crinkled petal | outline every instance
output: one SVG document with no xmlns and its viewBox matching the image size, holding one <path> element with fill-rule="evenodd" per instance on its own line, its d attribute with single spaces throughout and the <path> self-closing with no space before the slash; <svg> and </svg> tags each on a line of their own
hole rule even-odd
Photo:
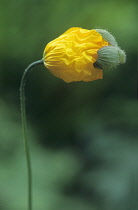
<svg viewBox="0 0 138 210">
<path fill-rule="evenodd" d="M 97 51 L 103 47 L 109 45 L 109 43 L 103 39 L 103 37 L 95 30 L 90 30 L 74 27 L 75 28 L 71 28 L 54 40 L 48 43 L 44 51 L 44 53 L 43 57 L 45 66 L 47 67 L 52 74 L 62 79 L 67 82 L 78 81 L 90 81 L 98 79 L 102 79 L 103 75 L 101 69 L 96 69 L 93 65 L 96 61 L 98 59 L 98 55 Z"/>
</svg>

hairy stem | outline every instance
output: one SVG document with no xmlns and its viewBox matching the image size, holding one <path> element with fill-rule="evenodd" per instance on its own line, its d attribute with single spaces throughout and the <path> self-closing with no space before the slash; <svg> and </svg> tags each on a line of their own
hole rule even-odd
<svg viewBox="0 0 138 210">
<path fill-rule="evenodd" d="M 25 93 L 24 88 L 25 90 L 26 74 L 35 66 L 43 63 L 43 60 L 39 60 L 39 61 L 34 62 L 27 67 L 24 72 L 21 80 L 20 89 L 20 95 L 21 111 L 22 128 L 23 130 L 23 138 L 25 150 L 26 160 L 27 169 L 28 181 L 28 194 L 27 192 L 28 200 L 28 210 L 32 210 L 32 177 L 31 160 L 30 154 L 29 143 L 27 137 L 27 131 L 26 116 L 25 99 Z"/>
</svg>

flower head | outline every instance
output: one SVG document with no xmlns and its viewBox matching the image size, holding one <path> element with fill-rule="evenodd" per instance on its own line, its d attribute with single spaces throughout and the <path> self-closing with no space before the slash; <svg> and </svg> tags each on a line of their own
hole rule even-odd
<svg viewBox="0 0 138 210">
<path fill-rule="evenodd" d="M 65 82 L 80 81 L 91 81 L 103 78 L 103 73 L 102 68 L 104 65 L 100 62 L 104 60 L 104 58 L 100 59 L 101 53 L 103 56 L 103 52 L 99 53 L 101 49 L 104 49 L 104 56 L 107 48 L 114 45 L 114 39 L 107 31 L 108 36 L 97 30 L 89 30 L 75 27 L 71 28 L 57 38 L 47 44 L 43 54 L 43 58 L 44 64 L 51 73 L 57 77 L 62 78 Z M 106 58 L 106 63 L 108 63 L 107 60 L 108 55 Z M 115 43 L 115 48 L 117 48 Z M 97 62 L 99 59 L 99 63 Z"/>
</svg>

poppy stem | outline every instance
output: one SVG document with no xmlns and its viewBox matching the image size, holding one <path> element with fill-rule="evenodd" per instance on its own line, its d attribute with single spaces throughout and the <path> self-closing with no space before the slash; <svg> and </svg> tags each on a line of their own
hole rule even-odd
<svg viewBox="0 0 138 210">
<path fill-rule="evenodd" d="M 27 193 L 28 199 L 28 210 L 32 210 L 32 174 L 31 161 L 30 152 L 29 143 L 27 137 L 27 130 L 26 115 L 25 98 L 25 93 L 24 88 L 25 90 L 26 74 L 35 66 L 43 63 L 43 60 L 39 60 L 35 62 L 34 62 L 27 67 L 24 72 L 21 80 L 20 87 L 20 98 L 21 114 L 22 126 L 23 134 L 23 138 L 25 150 L 26 162 L 27 169 L 28 181 L 28 195 Z"/>
</svg>

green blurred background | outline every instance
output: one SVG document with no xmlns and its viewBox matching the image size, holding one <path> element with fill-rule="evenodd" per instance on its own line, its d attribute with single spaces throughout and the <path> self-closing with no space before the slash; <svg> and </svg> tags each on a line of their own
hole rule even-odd
<svg viewBox="0 0 138 210">
<path fill-rule="evenodd" d="M 104 79 L 86 83 L 84 82 L 70 83 L 68 84 L 50 74 L 46 68 L 42 66 L 38 66 L 28 75 L 26 87 L 26 98 L 28 129 L 28 134 L 31 147 L 31 151 L 33 170 L 33 200 L 34 210 L 138 210 L 138 133 L 138 103 L 136 97 L 137 93 L 136 80 L 136 50 L 137 46 L 136 37 L 136 10 L 137 2 L 133 0 L 100 1 L 92 0 L 51 0 L 47 1 L 41 0 L 15 0 L 9 1 L 1 0 L 0 5 L 0 24 L 1 28 L 0 33 L 0 142 L 0 200 L 1 210 L 23 210 L 27 209 L 26 198 L 26 168 L 21 126 L 19 88 L 22 75 L 25 68 L 34 61 L 41 59 L 46 44 L 61 34 L 70 27 L 81 27 L 89 29 L 101 28 L 110 31 L 116 38 L 120 47 L 126 51 L 127 57 L 127 62 L 111 72 L 104 71 Z"/>
</svg>

